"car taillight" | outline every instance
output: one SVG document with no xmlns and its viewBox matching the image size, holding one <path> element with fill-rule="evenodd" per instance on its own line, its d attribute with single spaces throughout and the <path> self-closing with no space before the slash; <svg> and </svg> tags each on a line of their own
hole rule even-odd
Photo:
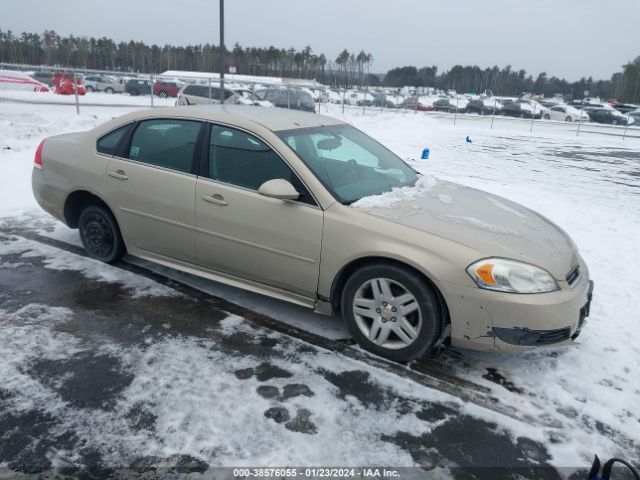
<svg viewBox="0 0 640 480">
<path fill-rule="evenodd" d="M 42 140 L 38 146 L 35 153 L 34 162 L 34 168 L 41 169 L 42 169 L 42 153 L 45 140 Z"/>
</svg>

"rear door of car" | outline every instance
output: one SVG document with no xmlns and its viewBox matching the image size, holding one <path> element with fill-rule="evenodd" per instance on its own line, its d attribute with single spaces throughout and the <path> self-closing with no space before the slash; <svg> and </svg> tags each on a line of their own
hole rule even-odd
<svg viewBox="0 0 640 480">
<path fill-rule="evenodd" d="M 315 298 L 318 280 L 323 221 L 323 211 L 292 169 L 269 145 L 248 132 L 225 126 L 211 125 L 205 137 L 207 141 L 196 189 L 196 244 L 199 264 L 204 267 L 299 294 L 309 298 Z M 280 177 L 291 182 L 301 194 L 299 200 L 287 201 L 264 197 L 257 190 L 263 182 Z"/>
<path fill-rule="evenodd" d="M 196 181 L 196 152 L 203 130 L 203 122 L 183 119 L 158 118 L 143 120 L 133 126 L 114 157 L 108 163 L 106 174 L 108 201 L 113 208 L 127 245 L 151 253 L 191 263 L 196 263 L 195 244 L 195 215 L 194 208 Z"/>
</svg>

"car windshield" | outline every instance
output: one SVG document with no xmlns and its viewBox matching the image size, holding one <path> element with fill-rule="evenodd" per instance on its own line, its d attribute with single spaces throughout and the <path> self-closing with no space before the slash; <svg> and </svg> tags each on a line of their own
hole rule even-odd
<svg viewBox="0 0 640 480">
<path fill-rule="evenodd" d="M 397 187 L 413 186 L 418 178 L 418 173 L 411 168 L 392 152 L 354 127 L 347 125 L 334 125 L 290 130 L 277 132 L 278 136 L 299 156 L 337 200 L 345 204 L 350 204 L 364 197 L 383 193 Z"/>
</svg>

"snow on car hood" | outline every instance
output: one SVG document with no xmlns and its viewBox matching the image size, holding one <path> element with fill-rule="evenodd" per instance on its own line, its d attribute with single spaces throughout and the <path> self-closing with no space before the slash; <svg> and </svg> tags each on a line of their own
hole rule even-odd
<svg viewBox="0 0 640 480">
<path fill-rule="evenodd" d="M 514 202 L 491 194 L 455 183 L 438 180 L 431 176 L 424 176 L 412 187 L 398 188 L 380 195 L 366 197 L 351 205 L 369 214 L 463 244 L 488 256 L 504 257 L 524 261 L 545 268 L 557 279 L 562 279 L 576 264 L 578 257 L 575 245 L 564 231 L 541 215 Z"/>
</svg>

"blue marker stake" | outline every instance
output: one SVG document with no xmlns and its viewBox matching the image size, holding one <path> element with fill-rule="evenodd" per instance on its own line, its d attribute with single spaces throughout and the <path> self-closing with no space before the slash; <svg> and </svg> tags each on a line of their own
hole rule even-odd
<svg viewBox="0 0 640 480">
<path fill-rule="evenodd" d="M 421 159 L 425 159 L 425 160 L 429 158 L 429 154 L 430 152 L 429 148 L 424 148 L 421 157 Z"/>
</svg>

